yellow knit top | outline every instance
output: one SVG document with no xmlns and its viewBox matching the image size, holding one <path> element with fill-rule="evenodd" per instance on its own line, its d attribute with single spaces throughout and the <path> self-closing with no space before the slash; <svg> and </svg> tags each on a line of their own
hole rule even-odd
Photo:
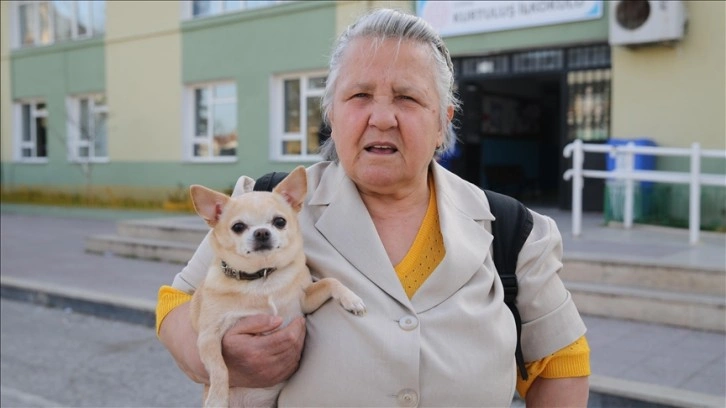
<svg viewBox="0 0 726 408">
<path fill-rule="evenodd" d="M 430 197 L 427 212 L 413 244 L 402 261 L 394 268 L 408 297 L 411 298 L 418 289 L 443 259 L 446 253 L 440 228 L 433 177 L 429 177 L 429 183 Z M 586 376 L 590 375 L 589 354 L 590 350 L 586 338 L 582 336 L 570 345 L 542 359 L 526 364 L 529 379 L 524 382 L 518 372 L 517 389 L 521 397 L 525 398 L 529 388 L 536 378 L 540 376 L 544 378 L 560 378 Z M 158 295 L 158 301 L 156 311 L 156 330 L 158 334 L 161 323 L 166 315 L 174 308 L 190 300 L 192 296 L 187 293 L 165 285 L 160 288 Z"/>
</svg>

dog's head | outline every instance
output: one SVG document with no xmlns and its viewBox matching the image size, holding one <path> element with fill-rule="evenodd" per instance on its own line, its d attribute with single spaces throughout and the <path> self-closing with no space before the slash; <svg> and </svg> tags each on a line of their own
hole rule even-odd
<svg viewBox="0 0 726 408">
<path fill-rule="evenodd" d="M 304 167 L 299 166 L 275 187 L 272 192 L 252 191 L 255 181 L 247 177 L 242 179 L 243 193 L 234 198 L 199 185 L 194 185 L 190 188 L 192 200 L 196 211 L 212 229 L 211 243 L 217 255 L 232 268 L 245 271 L 255 271 L 265 268 L 282 268 L 296 260 L 304 256 L 302 249 L 302 237 L 297 218 L 307 192 L 307 181 Z"/>
</svg>

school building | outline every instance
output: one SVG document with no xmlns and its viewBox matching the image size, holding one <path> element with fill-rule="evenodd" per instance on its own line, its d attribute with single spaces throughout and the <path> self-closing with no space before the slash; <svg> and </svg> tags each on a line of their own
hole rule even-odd
<svg viewBox="0 0 726 408">
<path fill-rule="evenodd" d="M 1 113 L 0 174 L 3 202 L 23 201 L 94 202 L 107 205 L 150 206 L 186 202 L 190 183 L 228 191 L 241 174 L 256 177 L 270 171 L 286 171 L 321 160 L 316 151 L 324 135 L 319 107 L 331 45 L 338 34 L 360 14 L 375 7 L 392 7 L 414 12 L 431 23 L 442 34 L 451 52 L 463 110 L 456 118 L 459 151 L 452 170 L 476 184 L 520 197 L 527 204 L 569 208 L 572 186 L 561 175 L 572 163 L 561 154 L 566 145 L 577 138 L 587 143 L 621 143 L 625 141 L 668 147 L 688 147 L 697 141 L 703 149 L 726 150 L 726 3 L 707 1 L 423 1 L 18 1 L 1 1 L 0 88 Z M 636 220 L 682 226 L 688 221 L 688 185 L 661 183 L 638 185 Z M 601 211 L 615 219 L 620 186 L 601 180 L 587 179 L 584 191 L 584 210 Z M 726 229 L 726 188 L 703 186 L 701 202 L 703 229 Z M 654 170 L 689 171 L 689 161 L 681 157 L 660 157 L 645 161 Z M 703 159 L 702 171 L 726 175 L 724 159 Z M 606 155 L 587 156 L 587 168 L 610 169 Z"/>
</svg>

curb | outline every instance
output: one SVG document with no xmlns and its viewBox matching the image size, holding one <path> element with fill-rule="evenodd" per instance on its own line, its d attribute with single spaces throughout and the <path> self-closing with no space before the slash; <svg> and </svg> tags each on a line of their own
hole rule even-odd
<svg viewBox="0 0 726 408">
<path fill-rule="evenodd" d="M 27 302 L 47 307 L 66 309 L 83 314 L 145 326 L 151 328 L 155 328 L 155 301 L 107 296 L 100 296 L 95 293 L 56 285 L 50 286 L 27 280 L 0 276 L 0 297 L 8 299 Z M 718 408 L 726 406 L 726 397 L 707 394 L 635 381 L 602 376 L 592 374 L 590 378 L 590 390 L 589 407 L 615 407 L 680 408 Z"/>
<path fill-rule="evenodd" d="M 670 260 L 667 261 L 653 258 L 647 259 L 639 259 L 627 256 L 623 256 L 615 260 L 606 253 L 596 253 L 584 252 L 576 250 L 564 250 L 562 258 L 562 262 L 593 262 L 602 263 L 619 266 L 654 267 L 670 269 L 680 269 L 690 271 L 697 271 L 706 272 L 714 274 L 721 274 L 725 271 L 722 266 L 702 265 L 696 266 L 685 261 L 681 262 L 674 262 Z"/>
<path fill-rule="evenodd" d="M 68 309 L 74 312 L 146 326 L 151 328 L 155 328 L 155 303 L 147 300 L 125 298 L 109 296 L 100 296 L 96 293 L 55 285 L 44 285 L 31 281 L 15 278 L 0 276 L 0 297 L 15 300 L 22 301 L 53 308 Z"/>
</svg>

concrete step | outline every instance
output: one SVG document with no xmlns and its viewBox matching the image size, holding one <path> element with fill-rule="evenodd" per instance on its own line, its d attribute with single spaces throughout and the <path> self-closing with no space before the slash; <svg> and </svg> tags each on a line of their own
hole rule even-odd
<svg viewBox="0 0 726 408">
<path fill-rule="evenodd" d="M 565 256 L 563 269 L 560 273 L 561 278 L 571 282 L 592 283 L 658 290 L 673 292 L 710 295 L 726 298 L 726 273 L 722 271 L 671 266 L 637 264 L 632 262 L 608 260 L 586 260 L 570 259 Z"/>
<path fill-rule="evenodd" d="M 670 325 L 692 329 L 720 332 L 726 332 L 726 298 L 716 295 L 675 292 L 599 283 L 590 283 L 576 282 L 565 280 L 565 285 L 571 292 L 575 303 L 581 313 L 590 315 Z"/>
<path fill-rule="evenodd" d="M 726 332 L 726 275 L 723 271 L 673 266 L 637 264 L 633 262 L 613 260 L 592 260 L 570 259 L 565 257 L 560 275 L 570 291 L 581 313 L 599 316 L 670 325 L 694 329 L 721 332 Z"/>
<path fill-rule="evenodd" d="M 123 236 L 117 235 L 95 235 L 86 239 L 86 252 L 105 255 L 110 254 L 126 257 L 183 264 L 186 264 L 193 255 L 199 243 L 178 242 L 163 240 Z"/>
<path fill-rule="evenodd" d="M 209 231 L 210 229 L 198 215 L 191 217 L 180 217 L 153 219 L 131 220 L 122 220 L 117 223 L 117 232 L 121 236 L 189 243 L 199 244 Z"/>
</svg>

